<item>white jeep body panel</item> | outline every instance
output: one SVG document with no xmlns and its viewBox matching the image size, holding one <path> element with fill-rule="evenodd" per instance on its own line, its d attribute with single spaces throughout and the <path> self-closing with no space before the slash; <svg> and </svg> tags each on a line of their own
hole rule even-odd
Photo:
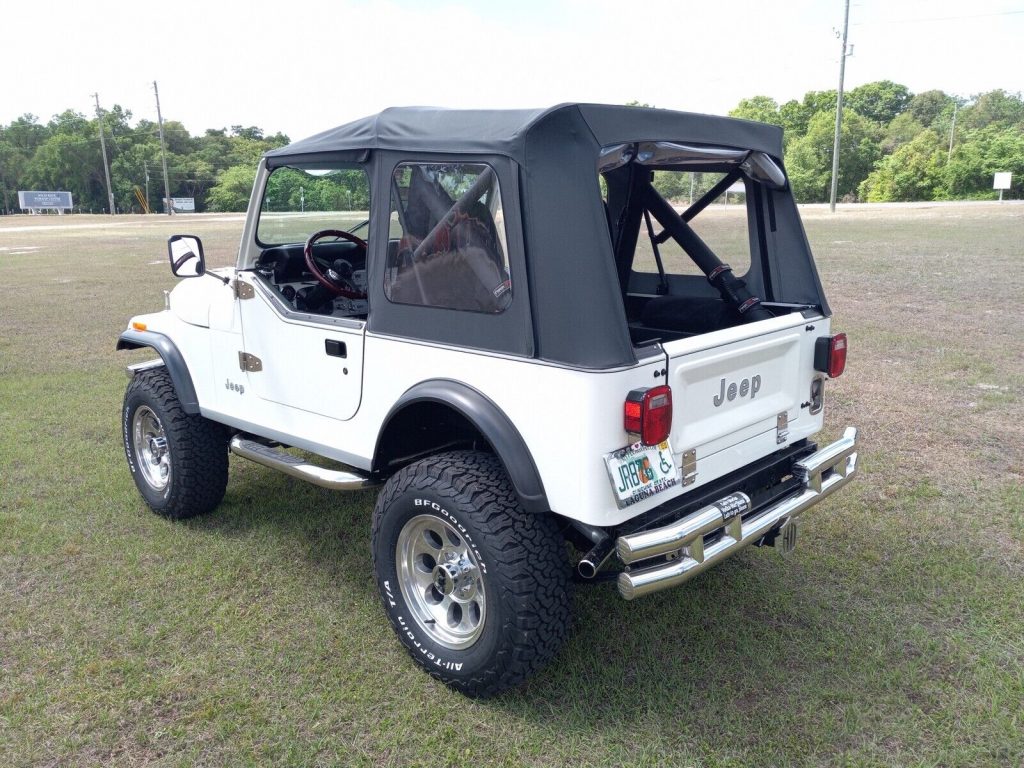
<svg viewBox="0 0 1024 768">
<path fill-rule="evenodd" d="M 350 420 L 359 410 L 362 386 L 365 321 L 336 319 L 325 327 L 324 318 L 302 318 L 287 314 L 278 308 L 270 291 L 249 276 L 257 294 L 252 300 L 238 301 L 244 335 L 243 350 L 261 360 L 263 370 L 247 376 L 252 392 L 263 401 L 341 421 Z M 328 355 L 324 348 L 328 340 L 344 351 L 344 357 Z"/>
<path fill-rule="evenodd" d="M 812 381 L 823 376 L 814 370 L 814 341 L 829 334 L 829 320 L 819 316 L 810 322 L 798 313 L 664 344 L 669 360 L 668 382 L 672 388 L 675 405 L 671 440 L 681 466 L 683 451 L 695 450 L 697 466 L 695 488 L 794 442 L 815 435 L 823 425 L 823 411 L 811 416 L 808 403 Z M 780 415 L 784 414 L 785 429 L 779 432 Z"/>
<path fill-rule="evenodd" d="M 806 320 L 799 313 L 667 343 L 663 353 L 654 354 L 629 368 L 609 371 L 578 370 L 541 361 L 367 333 L 363 321 L 290 315 L 252 273 L 239 273 L 235 279 L 255 285 L 255 297 L 237 300 L 232 287 L 209 280 L 185 280 L 170 293 L 170 311 L 133 318 L 173 339 L 185 357 L 205 417 L 366 470 L 371 467 L 378 436 L 392 407 L 409 389 L 426 380 L 448 379 L 468 385 L 494 402 L 516 426 L 533 457 L 553 512 L 595 526 L 614 526 L 819 431 L 823 415 L 810 416 L 806 408 L 811 382 L 817 375 L 813 367 L 814 339 L 829 333 L 827 319 Z M 685 452 L 695 451 L 696 473 L 659 494 L 622 509 L 617 506 L 604 456 L 633 442 L 623 428 L 623 403 L 629 390 L 661 384 L 666 359 L 675 405 L 670 441 L 681 481 Z M 241 371 L 239 352 L 255 354 L 262 362 L 261 371 Z M 346 358 L 327 356 L 324 343 L 330 339 L 346 344 Z M 742 381 L 760 377 L 758 391 L 741 395 Z M 780 442 L 777 421 L 780 412 L 788 415 L 788 431 Z M 738 381 L 734 399 L 728 398 L 728 386 Z M 719 406 L 714 403 L 724 389 L 726 394 Z M 208 317 L 207 328 L 195 322 Z"/>
</svg>

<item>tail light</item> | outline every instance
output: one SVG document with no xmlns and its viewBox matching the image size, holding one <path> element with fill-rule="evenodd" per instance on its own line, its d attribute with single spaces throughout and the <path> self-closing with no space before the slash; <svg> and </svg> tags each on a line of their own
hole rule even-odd
<svg viewBox="0 0 1024 768">
<path fill-rule="evenodd" d="M 816 340 L 814 365 L 815 369 L 826 374 L 831 378 L 836 378 L 844 372 L 847 355 L 847 337 L 845 333 L 841 333 L 828 337 L 821 337 Z"/>
<path fill-rule="evenodd" d="M 672 400 L 671 389 L 667 384 L 653 388 L 632 390 L 627 396 L 624 407 L 624 427 L 627 432 L 638 435 L 643 445 L 656 445 L 666 440 L 670 434 L 672 418 Z"/>
</svg>

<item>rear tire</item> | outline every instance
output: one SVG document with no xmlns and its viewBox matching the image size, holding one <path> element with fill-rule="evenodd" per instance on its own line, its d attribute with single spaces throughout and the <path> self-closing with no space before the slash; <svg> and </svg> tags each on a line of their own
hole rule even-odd
<svg viewBox="0 0 1024 768">
<path fill-rule="evenodd" d="M 175 520 L 190 518 L 213 510 L 224 497 L 228 476 L 227 436 L 224 427 L 197 414 L 187 414 L 182 407 L 166 368 L 154 368 L 134 375 L 125 395 L 122 414 L 122 426 L 126 458 L 135 483 L 148 506 L 159 515 Z"/>
<path fill-rule="evenodd" d="M 519 684 L 555 657 L 565 640 L 570 622 L 569 569 L 563 540 L 552 517 L 524 512 L 500 462 L 492 455 L 474 452 L 452 452 L 435 456 L 405 467 L 388 481 L 378 498 L 373 517 L 372 544 L 374 569 L 385 610 L 399 638 L 415 661 L 433 676 L 470 697 L 488 697 Z"/>
</svg>

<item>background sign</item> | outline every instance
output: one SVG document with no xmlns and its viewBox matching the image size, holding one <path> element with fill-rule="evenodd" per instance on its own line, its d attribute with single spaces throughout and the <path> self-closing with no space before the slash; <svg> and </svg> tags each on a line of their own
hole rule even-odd
<svg viewBox="0 0 1024 768">
<path fill-rule="evenodd" d="M 993 189 L 1006 190 L 1011 188 L 1012 172 L 998 172 L 994 174 L 994 182 Z"/>
<path fill-rule="evenodd" d="M 195 212 L 195 203 L 193 197 L 178 197 L 176 198 L 170 198 L 172 209 L 176 212 Z M 165 198 L 164 200 L 166 205 L 167 198 Z"/>
<path fill-rule="evenodd" d="M 73 209 L 72 193 L 63 191 L 18 191 L 19 205 L 20 209 Z"/>
</svg>

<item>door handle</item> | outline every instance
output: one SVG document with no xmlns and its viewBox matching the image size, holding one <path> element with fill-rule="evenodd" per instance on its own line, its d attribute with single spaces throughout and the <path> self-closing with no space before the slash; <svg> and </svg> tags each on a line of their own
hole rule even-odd
<svg viewBox="0 0 1024 768">
<path fill-rule="evenodd" d="M 331 339 L 325 339 L 325 350 L 327 355 L 342 358 L 347 358 L 347 348 L 345 343 L 343 342 Z"/>
</svg>

